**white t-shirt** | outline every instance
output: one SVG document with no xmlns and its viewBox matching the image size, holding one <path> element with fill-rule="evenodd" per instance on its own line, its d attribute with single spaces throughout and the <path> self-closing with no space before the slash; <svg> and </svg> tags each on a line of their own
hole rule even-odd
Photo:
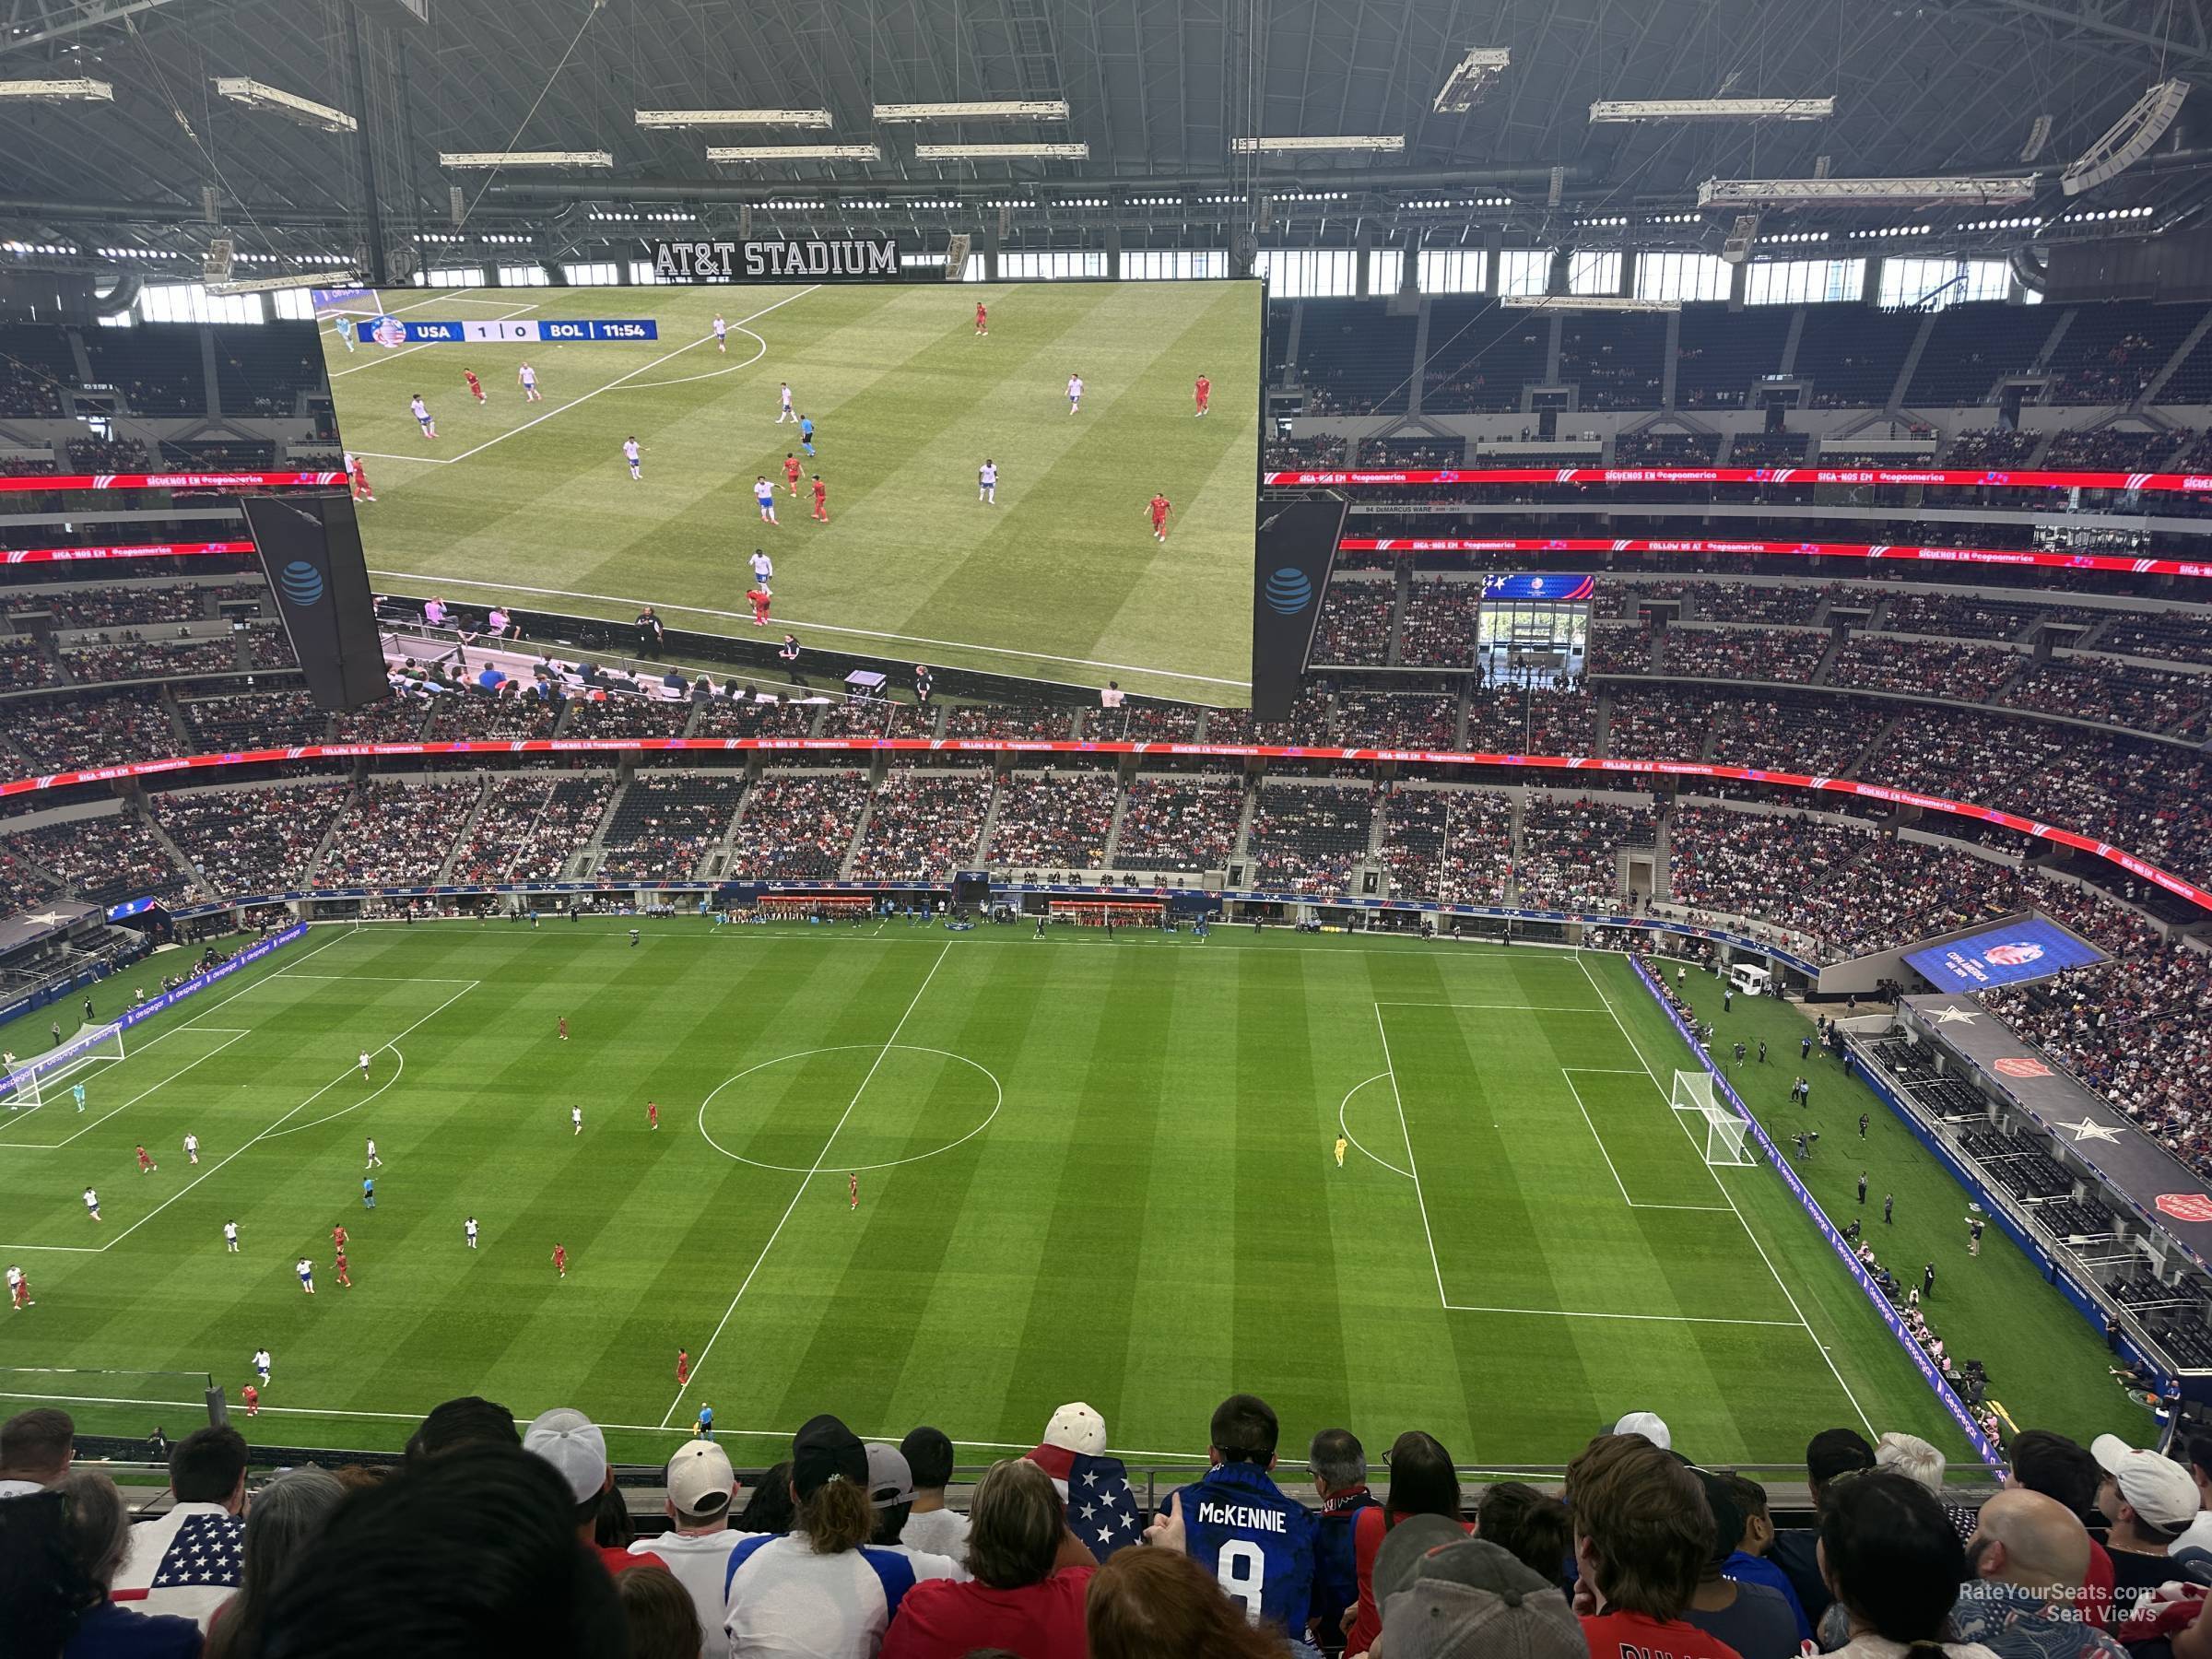
<svg viewBox="0 0 2212 1659">
<path fill-rule="evenodd" d="M 640 458 L 640 447 L 634 440 L 625 441 L 622 446 L 623 454 L 633 464 Z"/>
<path fill-rule="evenodd" d="M 465 1232 L 466 1237 L 473 1239 L 477 1236 L 478 1225 L 475 1219 L 471 1218 L 465 1223 Z"/>
<path fill-rule="evenodd" d="M 979 481 L 982 486 L 988 487 L 994 486 L 997 479 L 997 470 L 994 465 L 987 464 L 979 469 Z"/>
<path fill-rule="evenodd" d="M 1067 384 L 1067 394 L 1070 398 L 1077 398 L 1081 395 L 1083 389 L 1083 382 L 1079 377 L 1071 377 Z"/>
<path fill-rule="evenodd" d="M 427 409 L 423 401 L 418 397 L 410 400 L 410 409 L 418 420 L 427 418 Z"/>
<path fill-rule="evenodd" d="M 766 582 L 773 574 L 772 560 L 763 552 L 756 552 L 748 561 L 757 579 Z"/>
<path fill-rule="evenodd" d="M 731 1649 L 724 1626 L 728 1555 L 739 1541 L 754 1535 L 728 1530 L 689 1535 L 674 1532 L 636 1540 L 628 1548 L 632 1556 L 651 1555 L 659 1558 L 691 1595 L 705 1636 L 702 1659 L 725 1659 Z"/>
<path fill-rule="evenodd" d="M 899 1599 L 912 1581 L 967 1578 L 959 1563 L 946 1557 L 872 1546 L 833 1556 L 817 1556 L 803 1534 L 746 1543 L 730 1555 L 724 1624 L 732 1659 L 875 1659 Z"/>
<path fill-rule="evenodd" d="M 1121 708 L 1124 704 L 1125 693 L 1117 688 L 1110 687 L 1100 691 L 1100 700 L 1102 707 L 1109 709 Z"/>
<path fill-rule="evenodd" d="M 14 1478 L 0 1478 L 0 1500 L 30 1495 L 44 1489 L 38 1483 Z"/>
<path fill-rule="evenodd" d="M 712 328 L 718 337 L 724 335 L 726 329 L 726 324 L 724 319 L 719 315 L 713 319 Z"/>
<path fill-rule="evenodd" d="M 235 1222 L 225 1222 L 223 1229 L 223 1234 L 227 1241 L 235 1241 L 237 1234 L 237 1228 Z"/>
<path fill-rule="evenodd" d="M 790 407 L 793 400 L 792 395 L 787 385 L 780 387 L 780 400 L 782 406 L 786 408 Z"/>
<path fill-rule="evenodd" d="M 944 1556 L 955 1559 L 963 1559 L 970 1529 L 970 1518 L 948 1508 L 911 1514 L 900 1535 L 901 1543 L 912 1549 Z"/>
</svg>

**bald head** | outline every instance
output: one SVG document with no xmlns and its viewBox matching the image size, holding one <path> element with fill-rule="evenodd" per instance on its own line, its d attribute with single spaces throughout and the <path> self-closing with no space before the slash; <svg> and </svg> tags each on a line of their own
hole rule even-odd
<svg viewBox="0 0 2212 1659">
<path fill-rule="evenodd" d="M 2090 1543 L 2081 1521 L 2058 1501 L 2043 1494 L 2014 1487 L 1999 1492 L 1983 1505 L 1969 1558 L 1978 1577 L 2043 1592 L 2078 1590 L 2088 1574 Z"/>
</svg>

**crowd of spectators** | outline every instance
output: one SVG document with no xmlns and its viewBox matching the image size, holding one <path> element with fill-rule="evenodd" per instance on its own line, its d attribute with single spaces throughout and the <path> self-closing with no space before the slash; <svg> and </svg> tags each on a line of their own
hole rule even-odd
<svg viewBox="0 0 2212 1659">
<path fill-rule="evenodd" d="M 1964 429 L 1954 435 L 1941 463 L 1952 468 L 2017 468 L 2026 465 L 2041 441 L 2041 434 L 2010 428 L 1980 428 Z"/>
<path fill-rule="evenodd" d="M 2122 655 L 2146 656 L 2212 665 L 2212 617 L 2180 612 L 2143 617 L 2120 617 L 2097 638 L 2098 650 Z"/>
<path fill-rule="evenodd" d="M 1338 692 L 1335 699 L 1337 740 L 1344 747 L 1441 749 L 1452 748 L 1456 738 L 1458 700 L 1453 693 L 1347 691 Z"/>
<path fill-rule="evenodd" d="M 1532 794 L 1524 805 L 1521 862 L 1516 873 L 1519 901 L 1526 907 L 1543 909 L 1617 909 L 1624 890 L 1618 854 L 1625 849 L 1649 849 L 1656 845 L 1656 816 L 1649 806 Z"/>
<path fill-rule="evenodd" d="M 868 796 L 868 778 L 859 771 L 822 772 L 771 772 L 754 783 L 734 831 L 730 874 L 736 878 L 821 880 L 837 877 Z"/>
<path fill-rule="evenodd" d="M 1620 435 L 1615 440 L 1614 465 L 1622 466 L 1649 465 L 1704 466 L 1713 465 L 1720 439 L 1713 435 L 1675 430 L 1648 429 Z"/>
<path fill-rule="evenodd" d="M 61 660 L 70 678 L 79 685 L 227 674 L 240 671 L 239 647 L 230 637 L 160 639 L 132 630 L 122 630 L 112 635 L 105 633 L 60 646 Z"/>
<path fill-rule="evenodd" d="M 1855 761 L 1895 716 L 1890 709 L 1839 698 L 1806 693 L 1779 693 L 1769 696 L 1727 697 L 1715 700 L 1715 724 L 1711 758 L 1716 762 L 1824 776 L 1860 776 Z M 1616 694 L 1612 707 L 1615 721 L 1651 692 L 1637 687 Z"/>
<path fill-rule="evenodd" d="M 195 753 L 219 752 L 318 744 L 325 740 L 331 718 L 304 689 L 180 699 L 178 704 Z"/>
<path fill-rule="evenodd" d="M 1965 701 L 1986 701 L 2029 664 L 2027 653 L 2001 646 L 1961 643 L 1853 632 L 1839 650 L 1828 674 L 1828 683 L 1835 686 L 1921 696 L 1932 695 Z"/>
<path fill-rule="evenodd" d="M 1265 782 L 1260 789 L 1253 816 L 1248 848 L 1253 861 L 1252 885 L 1263 890 L 1331 896 L 1345 893 L 1352 868 L 1368 856 L 1372 838 L 1376 802 L 1371 788 Z"/>
<path fill-rule="evenodd" d="M 993 788 L 988 774 L 978 770 L 953 773 L 895 769 L 886 774 L 877 788 L 851 864 L 854 877 L 862 879 L 941 878 L 948 871 L 973 866 Z"/>
<path fill-rule="evenodd" d="M 72 896 L 102 907 L 139 897 L 166 897 L 182 891 L 186 877 L 136 812 L 127 808 L 120 813 L 68 820 L 8 837 L 11 844 L 56 877 Z"/>
<path fill-rule="evenodd" d="M 1388 872 L 1392 898 L 1491 906 L 1503 901 L 1512 867 L 1512 803 L 1501 792 L 1476 789 L 1421 790 L 1399 786 L 1390 791 L 1384 799 L 1382 857 Z"/>
<path fill-rule="evenodd" d="M 2043 606 L 1994 599 L 1980 594 L 1958 594 L 1900 589 L 1891 593 L 1880 623 L 1885 631 L 1911 634 L 1937 634 L 1993 640 L 2020 640 L 2048 611 Z"/>
<path fill-rule="evenodd" d="M 327 887 L 428 885 L 437 877 L 480 791 L 480 783 L 474 781 L 431 783 L 376 780 L 365 784 L 338 820 L 316 874 L 315 886 Z"/>
<path fill-rule="evenodd" d="M 1384 665 L 1390 661 L 1392 625 L 1396 599 L 1395 582 L 1386 580 L 1338 578 L 1328 584 L 1318 630 L 1309 658 L 1315 665 Z"/>
<path fill-rule="evenodd" d="M 1818 585 L 1800 583 L 1766 585 L 1734 582 L 1705 582 L 1680 584 L 1680 592 L 1688 597 L 1695 620 L 1802 626 L 1813 624 L 1824 603 L 1846 591 L 1840 584 Z M 1630 589 L 1631 599 L 1645 588 Z"/>
<path fill-rule="evenodd" d="M 155 820 L 193 863 L 196 887 L 207 895 L 255 894 L 307 887 L 310 861 L 348 797 L 346 784 L 327 783 L 239 789 L 210 789 L 156 793 L 148 798 Z"/>
<path fill-rule="evenodd" d="M 1010 773 L 1002 783 L 996 806 L 987 857 L 994 866 L 1088 870 L 1102 868 L 1119 790 L 1118 779 L 1108 773 L 1051 770 Z"/>
<path fill-rule="evenodd" d="M 601 836 L 606 852 L 595 873 L 612 878 L 679 879 L 691 876 L 708 849 L 723 838 L 736 814 L 745 785 L 742 774 L 640 771 L 624 788 Z"/>
<path fill-rule="evenodd" d="M 118 764 L 167 757 L 182 752 L 183 747 L 168 710 L 155 692 L 123 692 L 12 702 L 6 706 L 5 733 L 39 771 L 50 771 Z"/>
<path fill-rule="evenodd" d="M 2087 471 L 2159 471 L 2189 434 L 2168 429 L 2146 430 L 2107 427 L 2086 430 L 2069 430 L 2059 433 L 2045 454 L 2043 464 L 2047 469 Z"/>
<path fill-rule="evenodd" d="M 0 690 L 12 691 L 30 689 L 60 683 L 60 675 L 52 657 L 39 641 L 32 639 L 0 638 Z"/>
<path fill-rule="evenodd" d="M 1116 867 L 1194 874 L 1225 868 L 1236 843 L 1245 801 L 1245 788 L 1241 778 L 1139 773 L 1128 783 L 1115 853 Z"/>
<path fill-rule="evenodd" d="M 1636 688 L 1612 701 L 1606 752 L 1612 756 L 1649 759 L 1694 759 L 1701 757 L 1712 727 L 1717 699 L 1709 693 L 1692 688 L 1659 686 Z"/>
<path fill-rule="evenodd" d="M 1482 602 L 1482 582 L 1478 580 L 1456 580 L 1416 575 L 1409 585 L 1400 630 L 1399 661 L 1408 666 L 1465 668 L 1473 663 L 1479 638 L 1479 614 Z"/>
<path fill-rule="evenodd" d="M 1829 646 L 1830 634 L 1820 629 L 1708 628 L 1675 626 L 1666 630 L 1664 645 L 1665 674 L 1706 679 L 1806 683 L 1810 681 Z"/>
<path fill-rule="evenodd" d="M 2037 664 L 2006 688 L 2002 700 L 2009 706 L 2111 724 L 2140 731 L 2202 736 L 2212 704 L 2212 676 L 2141 669 L 2085 655 Z"/>
<path fill-rule="evenodd" d="M 45 612 L 60 629 L 98 629 L 135 627 L 199 620 L 208 617 L 211 589 L 201 584 L 118 581 L 100 586 L 23 593 L 11 597 L 5 607 L 13 615 Z"/>
<path fill-rule="evenodd" d="M 496 775 L 488 781 L 482 806 L 453 867 L 453 879 L 462 882 L 557 880 L 594 832 L 604 815 L 615 784 L 607 778 Z"/>
<path fill-rule="evenodd" d="M 955 704 L 946 710 L 943 735 L 949 738 L 1014 741 L 1068 741 L 1073 728 L 1073 712 L 1065 706 L 1041 703 L 1032 705 Z"/>
</svg>

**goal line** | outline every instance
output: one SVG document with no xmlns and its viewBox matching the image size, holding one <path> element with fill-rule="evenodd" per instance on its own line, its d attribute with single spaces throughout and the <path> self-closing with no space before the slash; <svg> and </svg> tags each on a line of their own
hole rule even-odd
<svg viewBox="0 0 2212 1659">
<path fill-rule="evenodd" d="M 126 1054 L 123 1026 L 112 1022 L 88 1028 L 60 1046 L 20 1066 L 9 1055 L 10 1067 L 0 1078 L 0 1105 L 11 1112 L 38 1109 L 51 1099 L 65 1093 L 82 1107 L 82 1085 L 70 1081 L 98 1065 L 124 1060 Z"/>
</svg>

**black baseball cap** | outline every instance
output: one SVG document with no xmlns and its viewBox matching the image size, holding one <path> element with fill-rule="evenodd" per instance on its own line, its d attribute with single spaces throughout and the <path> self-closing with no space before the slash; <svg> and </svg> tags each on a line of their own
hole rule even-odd
<svg viewBox="0 0 2212 1659">
<path fill-rule="evenodd" d="M 868 1457 L 864 1443 L 840 1418 L 825 1413 L 809 1420 L 794 1436 L 793 1443 L 792 1481 L 801 1500 L 808 1497 L 834 1479 L 842 1478 L 866 1490 L 869 1479 Z"/>
</svg>

